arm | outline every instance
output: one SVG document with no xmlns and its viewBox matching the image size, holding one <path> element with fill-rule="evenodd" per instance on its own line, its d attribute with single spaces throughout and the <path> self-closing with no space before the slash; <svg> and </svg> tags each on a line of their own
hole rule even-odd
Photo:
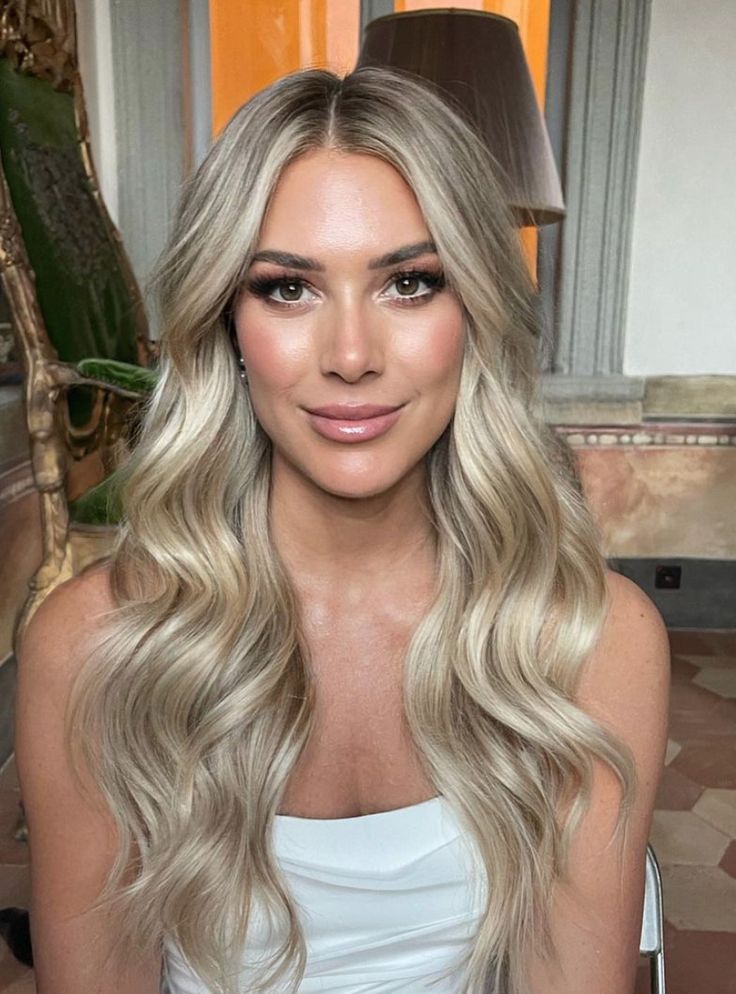
<svg viewBox="0 0 736 994">
<path fill-rule="evenodd" d="M 633 753 L 639 780 L 638 791 L 623 846 L 618 841 L 607 847 L 616 820 L 619 792 L 616 776 L 602 763 L 596 763 L 590 808 L 573 837 L 570 856 L 570 879 L 553 894 L 552 934 L 559 953 L 559 970 L 535 958 L 529 969 L 530 994 L 633 994 L 643 910 L 645 851 L 651 825 L 655 795 L 663 767 L 667 734 L 670 670 L 669 643 L 666 628 L 656 607 L 638 586 L 620 575 L 607 573 L 611 607 L 597 646 L 586 664 L 576 700 L 580 707 L 623 739 Z"/>
<path fill-rule="evenodd" d="M 30 622 L 19 653 L 15 745 L 20 787 L 29 828 L 31 884 L 30 916 L 37 994 L 158 994 L 162 958 L 120 969 L 112 968 L 107 961 L 115 926 L 100 914 L 84 914 L 98 894 L 116 851 L 113 819 L 91 784 L 89 796 L 78 789 L 63 748 L 63 714 L 70 686 L 81 658 L 83 640 L 94 632 L 94 614 L 111 606 L 106 570 L 95 569 L 60 585 L 42 604 Z"/>
</svg>

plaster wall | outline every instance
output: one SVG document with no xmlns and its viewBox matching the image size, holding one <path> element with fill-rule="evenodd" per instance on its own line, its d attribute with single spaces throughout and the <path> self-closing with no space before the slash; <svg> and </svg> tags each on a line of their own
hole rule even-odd
<svg viewBox="0 0 736 994">
<path fill-rule="evenodd" d="M 78 47 L 79 62 L 85 95 L 93 157 L 103 198 L 113 221 L 119 224 L 118 161 L 115 115 L 113 60 L 109 0 L 76 0 Z"/>
<path fill-rule="evenodd" d="M 681 557 L 736 560 L 736 508 L 733 497 L 736 487 L 736 444 L 717 444 L 719 437 L 714 430 L 712 434 L 683 436 L 714 444 L 668 445 L 606 445 L 614 436 L 604 434 L 597 445 L 577 448 L 578 463 L 583 489 L 601 528 L 606 556 L 615 557 Z"/>
<path fill-rule="evenodd" d="M 736 373 L 736 245 L 733 238 L 736 214 L 733 180 L 736 163 L 736 74 L 733 70 L 736 29 L 736 4 L 721 0 L 652 0 L 652 6 L 635 204 L 624 361 L 626 375 Z"/>
</svg>

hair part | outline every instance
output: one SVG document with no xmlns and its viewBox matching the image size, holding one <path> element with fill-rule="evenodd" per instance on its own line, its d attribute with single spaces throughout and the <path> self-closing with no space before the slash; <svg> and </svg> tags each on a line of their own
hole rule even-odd
<svg viewBox="0 0 736 994">
<path fill-rule="evenodd" d="M 378 156 L 395 167 L 414 191 L 452 290 L 465 308 L 465 355 L 454 419 L 426 457 L 429 503 L 437 539 L 438 596 L 413 635 L 405 660 L 404 703 L 407 726 L 428 775 L 466 829 L 486 868 L 485 911 L 466 961 L 465 990 L 523 994 L 525 962 L 533 949 L 554 956 L 549 925 L 551 885 L 565 876 L 570 839 L 589 803 L 594 760 L 605 762 L 622 784 L 618 833 L 632 802 L 636 774 L 628 750 L 573 702 L 582 667 L 597 639 L 608 608 L 600 534 L 542 416 L 537 373 L 539 335 L 532 284 L 492 154 L 460 112 L 420 79 L 379 67 L 361 67 L 343 77 L 315 68 L 292 73 L 259 92 L 237 112 L 187 186 L 157 278 L 162 312 L 160 379 L 147 405 L 142 431 L 125 473 L 125 519 L 110 561 L 116 609 L 103 638 L 80 675 L 69 717 L 69 747 L 94 774 L 119 828 L 120 850 L 99 901 L 120 914 L 119 944 L 125 955 L 150 952 L 165 939 L 175 942 L 207 985 L 223 994 L 239 994 L 247 932 L 258 908 L 283 937 L 265 973 L 248 978 L 248 990 L 259 991 L 288 977 L 295 992 L 306 967 L 306 946 L 299 916 L 273 851 L 270 833 L 286 782 L 314 727 L 315 688 L 294 589 L 268 535 L 271 443 L 257 421 L 234 360 L 228 316 L 256 248 L 265 211 L 284 167 L 315 148 Z"/>
</svg>

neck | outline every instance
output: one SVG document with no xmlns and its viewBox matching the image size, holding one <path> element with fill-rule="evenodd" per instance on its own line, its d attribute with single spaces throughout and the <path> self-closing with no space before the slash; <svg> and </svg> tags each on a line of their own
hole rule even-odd
<svg viewBox="0 0 736 994">
<path fill-rule="evenodd" d="M 425 470 L 422 463 L 389 491 L 367 498 L 345 498 L 328 493 L 273 455 L 270 515 L 271 538 L 285 566 L 296 581 L 337 580 L 349 586 L 365 586 L 378 576 L 393 574 L 407 563 L 414 563 L 420 571 L 426 567 L 433 571 L 435 545 L 426 490 Z"/>
</svg>

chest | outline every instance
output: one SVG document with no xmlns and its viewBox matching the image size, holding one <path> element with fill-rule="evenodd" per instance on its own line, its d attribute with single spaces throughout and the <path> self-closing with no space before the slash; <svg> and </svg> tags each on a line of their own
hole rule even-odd
<svg viewBox="0 0 736 994">
<path fill-rule="evenodd" d="M 392 623 L 386 618 L 381 626 L 357 619 L 333 619 L 330 625 L 319 624 L 319 617 L 308 627 L 310 663 L 316 686 L 315 720 L 312 735 L 293 770 L 282 801 L 281 813 L 314 818 L 338 818 L 389 810 L 420 802 L 437 793 L 423 772 L 406 723 L 403 705 L 404 658 L 415 625 L 404 620 Z"/>
</svg>

